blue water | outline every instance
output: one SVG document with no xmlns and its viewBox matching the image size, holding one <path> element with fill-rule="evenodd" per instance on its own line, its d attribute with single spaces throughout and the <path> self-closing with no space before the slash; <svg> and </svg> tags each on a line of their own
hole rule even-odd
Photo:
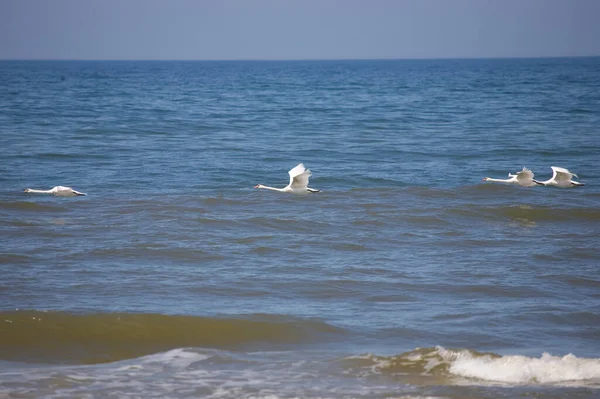
<svg viewBox="0 0 600 399">
<path fill-rule="evenodd" d="M 553 59 L 242 62 L 0 62 L 0 320 L 0 396 L 55 397 L 126 395 L 137 397 L 528 397 L 597 397 L 600 384 L 600 172 L 600 58 Z M 528 166 L 541 181 L 550 178 L 552 165 L 570 169 L 585 186 L 576 188 L 524 187 L 482 182 L 483 177 L 503 178 Z M 309 184 L 322 192 L 302 197 L 252 188 L 258 183 L 283 188 L 289 181 L 287 171 L 302 162 L 314 172 Z M 23 193 L 24 188 L 49 189 L 56 185 L 71 186 L 88 196 L 68 198 Z"/>
</svg>

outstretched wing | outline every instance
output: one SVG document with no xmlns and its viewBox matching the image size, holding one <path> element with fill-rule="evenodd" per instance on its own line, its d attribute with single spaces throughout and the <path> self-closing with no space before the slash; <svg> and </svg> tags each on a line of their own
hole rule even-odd
<svg viewBox="0 0 600 399">
<path fill-rule="evenodd" d="M 553 171 L 553 179 L 557 182 L 569 182 L 572 178 L 573 176 L 577 176 L 568 170 L 564 168 L 552 166 L 551 167 Z"/>
<path fill-rule="evenodd" d="M 534 174 L 531 170 L 523 166 L 523 170 L 517 173 L 517 180 L 522 183 L 531 183 L 533 182 Z"/>
<path fill-rule="evenodd" d="M 57 186 L 52 189 L 53 194 L 59 196 L 75 196 L 79 195 L 83 196 L 87 194 L 75 190 L 70 187 L 62 186 Z"/>
<path fill-rule="evenodd" d="M 290 176 L 290 187 L 294 189 L 300 189 L 308 187 L 309 177 L 313 175 L 310 170 L 306 169 L 302 163 L 292 169 L 288 172 Z"/>
</svg>

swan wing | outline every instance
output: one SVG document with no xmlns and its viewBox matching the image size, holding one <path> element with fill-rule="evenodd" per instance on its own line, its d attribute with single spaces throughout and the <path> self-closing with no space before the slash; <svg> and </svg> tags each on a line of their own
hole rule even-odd
<svg viewBox="0 0 600 399">
<path fill-rule="evenodd" d="M 518 181 L 522 183 L 529 183 L 533 182 L 534 174 L 531 170 L 523 166 L 523 170 L 517 173 L 516 176 Z"/>
<path fill-rule="evenodd" d="M 62 186 L 55 186 L 51 191 L 54 195 L 59 196 L 64 196 L 68 197 L 73 196 L 85 196 L 86 194 L 75 190 L 70 187 Z"/>
<path fill-rule="evenodd" d="M 310 170 L 306 169 L 303 173 L 295 176 L 291 179 L 291 188 L 296 189 L 307 189 L 307 188 L 309 181 L 309 177 L 313 175 L 312 174 Z"/>
<path fill-rule="evenodd" d="M 577 176 L 565 168 L 558 167 L 552 166 L 551 167 L 553 171 L 553 176 L 552 178 L 557 182 L 570 182 L 573 176 Z"/>
<path fill-rule="evenodd" d="M 68 194 L 73 192 L 73 189 L 69 187 L 63 186 L 57 186 L 52 189 L 52 191 L 55 193 L 59 195 L 63 194 Z"/>
<path fill-rule="evenodd" d="M 313 175 L 310 170 L 305 168 L 305 166 L 301 163 L 295 167 L 288 172 L 290 176 L 290 182 L 289 186 L 293 189 L 306 189 L 308 185 L 309 177 Z"/>
<path fill-rule="evenodd" d="M 302 162 L 295 167 L 293 168 L 288 172 L 290 176 L 290 179 L 292 179 L 296 176 L 301 174 L 305 172 L 307 170 Z M 291 180 L 290 181 L 291 184 Z"/>
</svg>

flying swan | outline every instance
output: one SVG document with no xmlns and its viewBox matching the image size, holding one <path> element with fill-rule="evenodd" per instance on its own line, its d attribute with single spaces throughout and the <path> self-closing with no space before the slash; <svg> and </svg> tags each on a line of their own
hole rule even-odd
<svg viewBox="0 0 600 399">
<path fill-rule="evenodd" d="M 309 177 L 313 175 L 310 170 L 305 168 L 306 167 L 301 163 L 295 167 L 288 172 L 290 176 L 290 183 L 286 187 L 282 188 L 278 188 L 267 186 L 260 184 L 256 185 L 254 188 L 274 190 L 275 191 L 291 193 L 298 194 L 302 194 L 315 193 L 321 191 L 316 189 L 310 188 L 308 187 Z"/>
<path fill-rule="evenodd" d="M 508 179 L 496 179 L 487 177 L 483 178 L 483 181 L 496 182 L 506 183 L 513 184 L 517 184 L 524 187 L 531 187 L 536 185 L 536 181 L 533 179 L 534 173 L 529 169 L 523 166 L 523 170 L 515 174 L 508 173 Z"/>
<path fill-rule="evenodd" d="M 81 196 L 85 196 L 86 194 L 72 189 L 71 187 L 60 186 L 56 186 L 49 190 L 40 190 L 32 189 L 28 188 L 24 190 L 25 193 L 29 193 L 50 194 L 56 196 L 66 197 Z"/>
<path fill-rule="evenodd" d="M 578 177 L 577 175 L 564 168 L 552 166 L 550 167 L 553 171 L 553 176 L 548 180 L 544 181 L 540 181 L 534 180 L 534 184 L 535 183 L 539 185 L 550 186 L 554 186 L 564 188 L 579 186 L 583 186 L 586 184 L 571 180 L 574 176 Z"/>
</svg>

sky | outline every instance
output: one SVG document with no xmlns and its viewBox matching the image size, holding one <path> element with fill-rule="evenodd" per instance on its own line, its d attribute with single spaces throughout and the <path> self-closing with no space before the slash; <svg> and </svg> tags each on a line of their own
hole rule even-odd
<svg viewBox="0 0 600 399">
<path fill-rule="evenodd" d="M 600 0 L 0 0 L 0 59 L 155 60 L 241 60 L 432 58 L 548 57 L 561 56 L 600 56 Z"/>
</svg>

